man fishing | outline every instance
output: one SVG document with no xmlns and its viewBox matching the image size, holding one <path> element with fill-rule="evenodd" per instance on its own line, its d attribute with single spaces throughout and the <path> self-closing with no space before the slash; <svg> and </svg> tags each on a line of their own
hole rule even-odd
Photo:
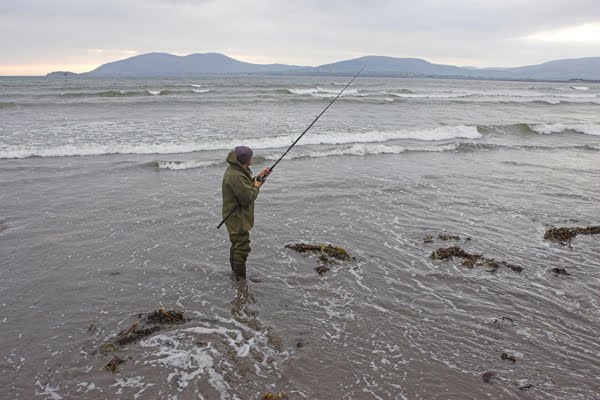
<svg viewBox="0 0 600 400">
<path fill-rule="evenodd" d="M 228 166 L 223 176 L 222 187 L 223 206 L 222 210 L 231 243 L 230 252 L 230 264 L 236 280 L 246 279 L 246 261 L 251 250 L 249 232 L 254 224 L 254 203 L 265 180 L 270 175 L 270 168 L 265 168 L 255 179 L 249 167 L 252 163 L 253 152 L 248 146 L 238 146 L 228 154 L 226 159 Z"/>
<path fill-rule="evenodd" d="M 223 204 L 223 219 L 216 228 L 220 228 L 225 222 L 231 242 L 230 257 L 231 267 L 237 279 L 246 279 L 246 262 L 250 249 L 249 231 L 254 226 L 254 202 L 264 181 L 281 161 L 329 108 L 355 80 L 365 67 L 364 66 L 312 122 L 273 165 L 265 169 L 254 179 L 249 168 L 252 162 L 252 150 L 244 146 L 239 146 L 229 153 L 226 160 L 229 165 L 224 175 L 222 184 Z"/>
</svg>

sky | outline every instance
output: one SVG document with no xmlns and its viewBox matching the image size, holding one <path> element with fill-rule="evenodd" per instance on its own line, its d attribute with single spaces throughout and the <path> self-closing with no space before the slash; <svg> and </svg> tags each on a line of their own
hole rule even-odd
<svg viewBox="0 0 600 400">
<path fill-rule="evenodd" d="M 592 0 L 286 0 L 0 0 L 0 75 L 40 75 L 59 70 L 86 72 L 104 63 L 148 52 L 166 52 L 179 55 L 195 53 L 219 52 L 243 61 L 258 63 L 278 63 L 314 66 L 367 55 L 422 58 L 434 63 L 481 67 L 509 67 L 535 64 L 556 59 L 600 56 L 600 0 Z"/>
</svg>

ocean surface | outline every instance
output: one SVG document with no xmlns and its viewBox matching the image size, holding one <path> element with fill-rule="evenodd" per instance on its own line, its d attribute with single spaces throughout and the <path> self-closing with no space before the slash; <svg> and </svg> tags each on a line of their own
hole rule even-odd
<svg viewBox="0 0 600 400">
<path fill-rule="evenodd" d="M 227 152 L 240 143 L 255 149 L 257 171 L 275 161 L 350 79 L 334 77 L 263 77 L 243 76 L 159 79 L 0 78 L 0 399 L 258 399 L 265 394 L 283 392 L 290 399 L 600 399 L 600 237 L 579 235 L 568 246 L 543 240 L 548 228 L 600 225 L 600 84 L 358 78 L 278 166 L 258 197 L 246 284 L 232 282 L 228 263 L 229 243 L 225 229 L 215 229 L 221 218 L 221 181 Z M 183 310 L 188 322 L 170 326 L 106 355 L 100 348 L 136 321 L 137 315 L 161 308 Z M 283 246 L 295 242 L 328 243 L 345 248 L 355 259 L 329 265 L 330 271 L 317 275 L 318 256 L 299 254 Z M 460 259 L 432 260 L 434 249 L 455 246 L 524 268 L 520 274 L 508 268 L 464 267 Z M 116 355 L 125 361 L 114 374 L 102 368 Z M 441 240 L 439 234 L 458 235 L 459 239 Z M 565 268 L 569 275 L 552 273 L 553 268 Z M 487 371 L 494 374 L 488 383 L 482 377 Z"/>
</svg>

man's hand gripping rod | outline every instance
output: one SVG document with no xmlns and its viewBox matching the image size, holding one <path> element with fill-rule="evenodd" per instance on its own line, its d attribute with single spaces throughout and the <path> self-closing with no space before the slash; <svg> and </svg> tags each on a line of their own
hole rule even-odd
<svg viewBox="0 0 600 400">
<path fill-rule="evenodd" d="M 354 81 L 360 74 L 364 70 L 366 66 L 363 66 L 361 69 L 351 80 L 338 94 L 325 108 L 310 124 L 302 133 L 289 147 L 283 154 L 272 166 L 267 169 L 270 174 L 273 170 L 279 163 L 299 141 L 312 127 L 327 110 L 342 94 Z M 225 217 L 217 227 L 219 229 L 232 214 L 237 210 L 239 206 L 235 208 L 228 214 Z M 261 182 L 265 182 L 267 179 L 261 176 L 257 176 L 256 179 Z"/>
</svg>

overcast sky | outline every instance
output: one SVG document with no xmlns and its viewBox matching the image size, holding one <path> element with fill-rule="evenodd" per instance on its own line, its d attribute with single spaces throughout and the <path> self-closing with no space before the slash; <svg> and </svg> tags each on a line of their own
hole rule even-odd
<svg viewBox="0 0 600 400">
<path fill-rule="evenodd" d="M 259 63 L 281 63 L 313 66 L 366 55 L 424 58 L 428 61 L 462 66 L 495 67 L 527 65 L 555 59 L 600 56 L 600 0 L 292 0 L 0 0 L 0 75 L 36 75 L 55 70 L 88 71 L 104 63 L 148 52 L 157 51 L 183 55 L 192 53 L 219 52 L 244 61 Z"/>
</svg>

